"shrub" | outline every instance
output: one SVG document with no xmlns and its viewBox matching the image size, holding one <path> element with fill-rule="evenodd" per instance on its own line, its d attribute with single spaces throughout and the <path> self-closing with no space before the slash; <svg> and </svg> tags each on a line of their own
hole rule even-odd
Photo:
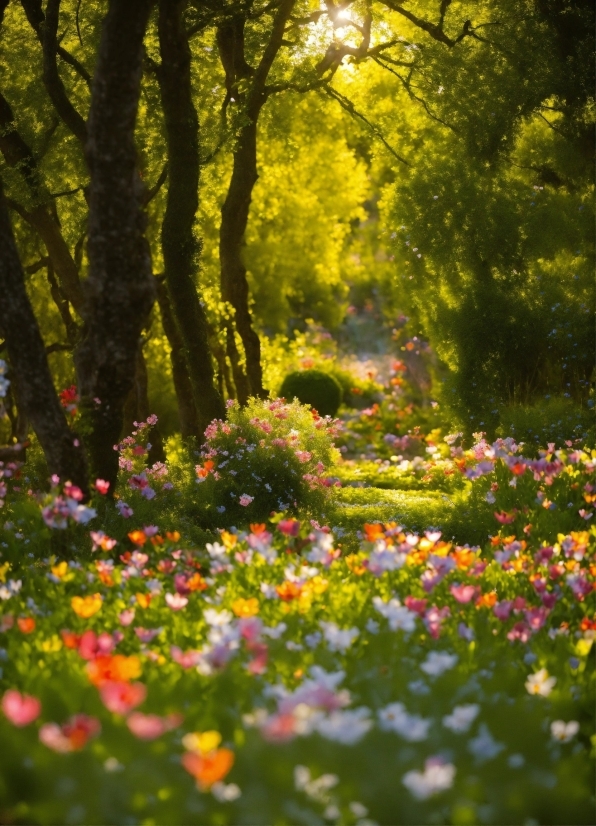
<svg viewBox="0 0 596 826">
<path fill-rule="evenodd" d="M 314 510 L 322 505 L 329 483 L 324 476 L 325 471 L 338 455 L 333 443 L 338 424 L 329 418 L 323 418 L 298 402 L 286 403 L 281 400 L 263 402 L 253 398 L 244 409 L 229 401 L 228 421 L 214 420 L 206 430 L 206 441 L 201 454 L 204 462 L 196 468 L 202 501 L 217 512 L 217 523 L 239 525 L 266 519 L 272 511 L 296 510 L 303 507 Z"/>
<path fill-rule="evenodd" d="M 342 392 L 340 384 L 333 376 L 316 369 L 291 372 L 284 380 L 280 389 L 280 396 L 291 400 L 296 398 L 304 404 L 310 404 L 321 416 L 334 416 L 337 412 L 342 400 Z"/>
<path fill-rule="evenodd" d="M 549 442 L 555 443 L 557 447 L 562 447 L 565 440 L 581 439 L 583 443 L 594 444 L 594 411 L 581 406 L 568 399 L 557 397 L 531 406 L 510 406 L 500 412 L 501 423 L 496 435 L 512 436 L 519 442 L 523 442 L 528 445 L 546 447 Z"/>
</svg>

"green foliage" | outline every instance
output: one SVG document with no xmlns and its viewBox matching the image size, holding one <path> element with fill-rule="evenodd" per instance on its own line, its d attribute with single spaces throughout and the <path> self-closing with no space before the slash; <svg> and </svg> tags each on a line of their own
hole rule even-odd
<svg viewBox="0 0 596 826">
<path fill-rule="evenodd" d="M 290 400 L 297 399 L 303 404 L 309 405 L 322 416 L 335 416 L 342 401 L 342 390 L 338 381 L 331 375 L 315 369 L 308 369 L 291 373 L 285 377 L 279 391 L 279 396 Z"/>
<path fill-rule="evenodd" d="M 336 431 L 334 422 L 316 415 L 297 401 L 287 404 L 280 400 L 265 402 L 252 398 L 245 408 L 230 404 L 227 422 L 214 422 L 207 428 L 205 445 L 202 450 L 203 464 L 197 466 L 197 480 L 200 484 L 199 499 L 216 525 L 241 525 L 266 519 L 274 511 L 295 511 L 304 508 L 319 512 L 328 492 L 324 475 L 338 455 L 332 442 Z"/>
<path fill-rule="evenodd" d="M 532 446 L 538 447 L 552 443 L 560 448 L 566 440 L 577 441 L 581 444 L 596 445 L 596 422 L 593 408 L 587 406 L 582 408 L 569 399 L 558 397 L 530 406 L 507 407 L 501 412 L 498 436 L 510 435 L 526 445 L 526 451 Z"/>
</svg>

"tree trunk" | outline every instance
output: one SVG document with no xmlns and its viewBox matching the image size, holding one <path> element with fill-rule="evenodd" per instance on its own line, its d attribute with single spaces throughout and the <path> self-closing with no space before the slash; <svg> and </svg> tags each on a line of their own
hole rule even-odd
<svg viewBox="0 0 596 826">
<path fill-rule="evenodd" d="M 241 18 L 233 23 L 220 26 L 217 33 L 218 49 L 226 77 L 227 103 L 233 100 L 244 109 L 246 120 L 238 135 L 233 157 L 233 169 L 229 188 L 221 211 L 220 242 L 221 289 L 223 299 L 231 304 L 234 310 L 236 328 L 242 340 L 246 358 L 246 374 L 251 394 L 265 398 L 268 392 L 263 389 L 260 344 L 259 337 L 253 328 L 249 304 L 249 289 L 242 255 L 253 189 L 258 179 L 257 164 L 257 123 L 261 110 L 267 99 L 267 79 L 275 58 L 283 44 L 285 27 L 296 0 L 280 0 L 273 20 L 270 35 L 256 69 L 247 64 L 244 51 L 244 22 Z M 232 338 L 228 333 L 228 345 Z"/>
<path fill-rule="evenodd" d="M 134 430 L 136 424 L 146 420 L 151 414 L 148 392 L 148 377 L 147 366 L 142 347 L 138 347 L 134 383 L 124 406 L 123 417 L 124 422 L 121 436 L 127 436 Z M 162 436 L 158 424 L 152 427 L 150 443 L 151 447 L 148 454 L 148 463 L 164 462 L 166 458 Z"/>
<path fill-rule="evenodd" d="M 144 236 L 146 217 L 141 208 L 142 186 L 137 170 L 134 137 L 142 71 L 142 43 L 153 0 L 111 0 L 103 26 L 92 92 L 86 153 L 90 173 L 88 258 L 89 274 L 84 286 L 86 301 L 83 313 L 86 324 L 86 335 L 75 355 L 83 415 L 88 419 L 87 445 L 94 474 L 110 482 L 110 490 L 114 492 L 118 471 L 118 453 L 113 450 L 122 430 L 124 404 L 133 384 L 140 338 L 155 297 L 149 246 Z"/>
<path fill-rule="evenodd" d="M 43 341 L 26 291 L 23 271 L 19 258 L 2 187 L 0 182 L 0 296 L 0 328 L 5 339 L 13 373 L 11 377 L 23 412 L 30 421 L 44 451 L 50 472 L 59 476 L 62 481 L 71 481 L 88 494 L 87 470 L 83 449 L 74 433 L 70 430 L 53 384 Z"/>
<path fill-rule="evenodd" d="M 166 285 L 163 280 L 157 278 L 157 294 L 164 331 L 170 346 L 170 356 L 173 380 L 177 398 L 180 422 L 181 434 L 184 439 L 194 436 L 200 437 L 200 429 L 188 369 L 187 361 L 185 357 L 182 339 L 174 318 Z"/>
<path fill-rule="evenodd" d="M 192 98 L 190 49 L 182 21 L 182 14 L 187 4 L 186 0 L 160 0 L 159 15 L 159 34 L 162 62 L 158 74 L 165 120 L 168 149 L 168 196 L 161 234 L 165 276 L 173 313 L 183 345 L 198 422 L 200 436 L 211 420 L 224 417 L 225 411 L 222 399 L 215 386 L 213 365 L 208 340 L 207 320 L 194 283 L 201 246 L 195 231 L 200 169 L 199 148 L 199 122 Z"/>
</svg>

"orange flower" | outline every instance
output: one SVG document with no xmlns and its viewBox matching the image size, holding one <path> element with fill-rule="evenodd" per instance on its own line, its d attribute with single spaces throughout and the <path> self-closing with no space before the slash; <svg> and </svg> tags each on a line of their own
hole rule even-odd
<svg viewBox="0 0 596 826">
<path fill-rule="evenodd" d="M 181 535 L 178 531 L 175 531 L 171 532 L 166 532 L 166 536 L 168 540 L 175 543 L 179 541 Z"/>
<path fill-rule="evenodd" d="M 139 606 L 145 609 L 149 607 L 152 598 L 150 594 L 142 593 L 138 592 L 140 593 L 136 593 L 136 600 Z"/>
<path fill-rule="evenodd" d="M 78 649 L 81 638 L 81 636 L 67 629 L 63 629 L 60 633 L 64 645 L 68 648 L 74 649 Z"/>
<path fill-rule="evenodd" d="M 65 560 L 56 565 L 51 567 L 51 573 L 59 579 L 63 578 L 68 571 L 68 564 Z"/>
<path fill-rule="evenodd" d="M 129 539 L 135 544 L 139 546 L 143 546 L 146 542 L 148 537 L 145 535 L 144 531 L 140 530 L 136 530 L 129 533 L 128 534 Z"/>
<path fill-rule="evenodd" d="M 236 599 L 232 604 L 232 612 L 238 617 L 245 618 L 253 616 L 259 613 L 259 600 L 253 597 L 248 599 L 240 598 Z"/>
<path fill-rule="evenodd" d="M 128 682 L 140 676 L 141 670 L 141 664 L 139 659 L 136 655 L 128 656 L 118 654 L 116 655 L 101 655 L 96 657 L 87 664 L 87 673 L 90 681 L 94 686 L 99 686 L 106 682 Z"/>
<path fill-rule="evenodd" d="M 197 786 L 202 790 L 209 789 L 213 784 L 222 780 L 230 771 L 234 763 L 234 753 L 227 748 L 218 749 L 206 754 L 198 754 L 194 752 L 186 752 L 182 757 L 182 764 L 187 771 L 197 780 Z"/>
<path fill-rule="evenodd" d="M 207 589 L 208 585 L 203 577 L 199 573 L 195 573 L 186 583 L 186 587 L 191 591 L 202 591 Z"/>
<path fill-rule="evenodd" d="M 495 591 L 492 591 L 481 595 L 478 599 L 475 604 L 476 608 L 480 608 L 484 607 L 488 608 L 492 608 L 495 604 L 497 600 L 497 595 Z"/>
<path fill-rule="evenodd" d="M 154 536 L 150 539 L 152 545 L 155 546 L 163 545 L 165 541 L 159 534 Z"/>
<path fill-rule="evenodd" d="M 17 620 L 17 624 L 20 631 L 24 634 L 28 634 L 32 633 L 35 629 L 36 625 L 35 619 L 32 617 L 19 617 Z"/>
<path fill-rule="evenodd" d="M 384 536 L 383 526 L 380 523 L 370 524 L 367 523 L 363 525 L 366 536 L 366 541 L 373 542 L 380 538 Z"/>
<path fill-rule="evenodd" d="M 453 557 L 458 568 L 464 570 L 471 566 L 477 557 L 474 552 L 468 549 L 463 548 L 453 551 Z"/>
<path fill-rule="evenodd" d="M 266 525 L 264 524 L 254 523 L 249 525 L 252 533 L 256 535 L 259 535 L 265 532 L 266 532 Z"/>
<path fill-rule="evenodd" d="M 276 591 L 281 600 L 289 602 L 300 597 L 302 591 L 302 587 L 291 581 L 286 581 L 279 586 L 276 586 Z"/>
<path fill-rule="evenodd" d="M 103 598 L 99 593 L 95 593 L 95 594 L 83 597 L 76 596 L 71 599 L 71 607 L 77 615 L 82 618 L 89 618 L 95 614 L 101 609 Z"/>
</svg>

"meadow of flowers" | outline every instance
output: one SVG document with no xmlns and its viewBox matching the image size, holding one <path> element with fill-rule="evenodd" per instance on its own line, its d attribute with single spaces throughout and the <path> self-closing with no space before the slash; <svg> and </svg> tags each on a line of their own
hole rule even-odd
<svg viewBox="0 0 596 826">
<path fill-rule="evenodd" d="M 2 695 L 0 816 L 7 823 L 193 823 L 234 824 L 593 823 L 594 677 L 592 646 L 596 631 L 593 594 L 596 575 L 594 515 L 596 451 L 550 448 L 529 459 L 511 439 L 478 442 L 467 452 L 457 446 L 458 434 L 447 437 L 436 460 L 469 481 L 469 502 L 491 508 L 494 530 L 482 547 L 456 544 L 436 530 L 414 533 L 396 523 L 365 523 L 348 551 L 328 527 L 314 518 L 280 511 L 262 522 L 214 531 L 210 541 L 196 543 L 158 524 L 137 523 L 136 512 L 175 494 L 166 465 L 145 467 L 150 420 L 119 446 L 126 501 L 105 502 L 106 486 L 97 479 L 95 501 L 83 505 L 79 489 L 56 480 L 45 496 L 27 489 L 19 466 L 8 463 L 0 469 L 5 521 L 1 530 L 0 645 Z M 216 485 L 233 456 L 214 446 L 227 425 L 215 425 L 195 475 Z M 254 414 L 247 426 L 278 439 Z M 296 473 L 314 458 L 296 460 Z M 288 407 L 274 402 L 272 416 Z"/>
</svg>

